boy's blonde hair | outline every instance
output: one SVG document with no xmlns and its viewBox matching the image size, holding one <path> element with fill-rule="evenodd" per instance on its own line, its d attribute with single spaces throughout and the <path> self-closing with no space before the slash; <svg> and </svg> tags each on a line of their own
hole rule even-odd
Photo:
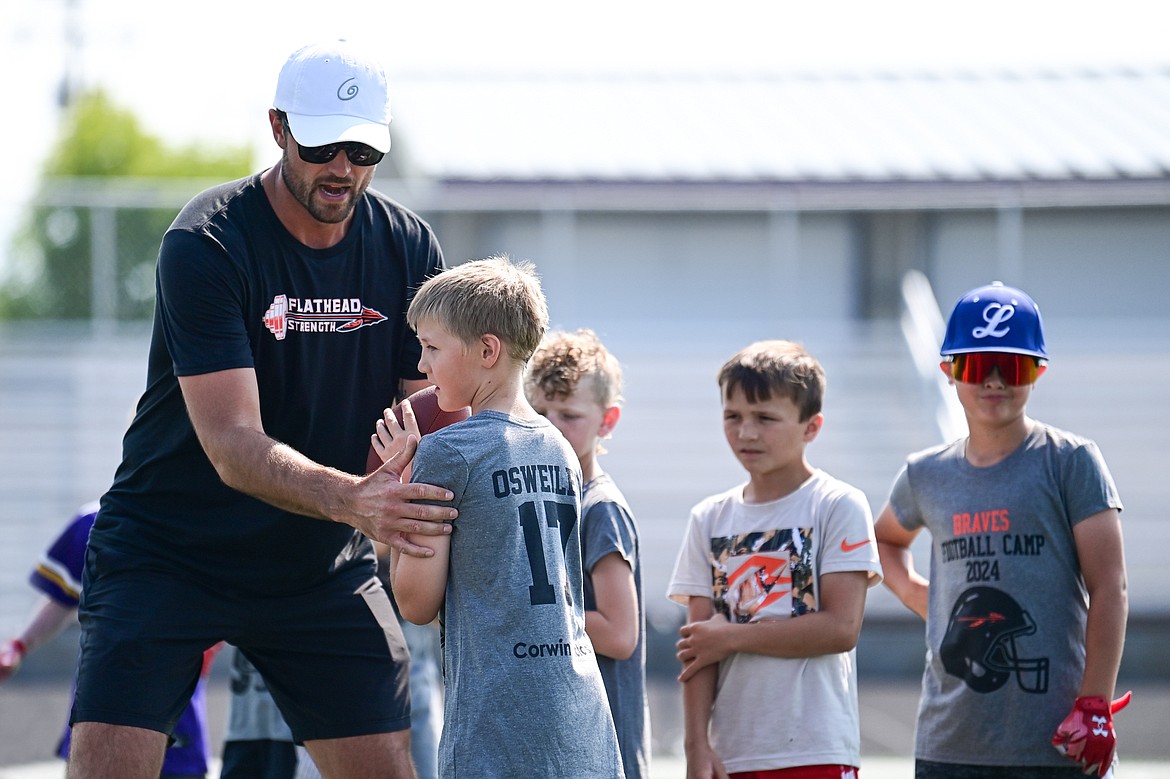
<svg viewBox="0 0 1170 779">
<path fill-rule="evenodd" d="M 484 334 L 494 334 L 505 344 L 510 357 L 521 363 L 526 362 L 538 346 L 548 325 L 547 303 L 533 264 L 526 261 L 514 262 L 505 255 L 496 255 L 485 259 L 469 261 L 430 278 L 420 287 L 407 310 L 407 322 L 416 331 L 421 320 L 433 320 L 466 344 L 474 343 Z"/>
<path fill-rule="evenodd" d="M 766 340 L 756 342 L 742 349 L 723 365 L 717 377 L 724 399 L 737 388 L 742 390 L 749 404 L 766 401 L 776 395 L 789 399 L 798 407 L 801 421 L 807 421 L 821 411 L 826 384 L 824 368 L 801 344 L 785 340 Z"/>
<path fill-rule="evenodd" d="M 535 353 L 525 378 L 525 391 L 530 402 L 539 399 L 538 392 L 553 398 L 564 398 L 574 393 L 581 385 L 582 380 L 587 379 L 595 399 L 603 409 L 620 404 L 622 376 L 619 362 L 606 348 L 592 330 L 583 328 L 575 332 L 557 331 L 548 334 Z"/>
</svg>

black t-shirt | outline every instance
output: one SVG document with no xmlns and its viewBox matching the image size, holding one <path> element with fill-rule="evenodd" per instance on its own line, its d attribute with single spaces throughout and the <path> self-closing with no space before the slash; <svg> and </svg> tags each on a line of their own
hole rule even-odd
<svg viewBox="0 0 1170 779">
<path fill-rule="evenodd" d="M 313 584 L 343 565 L 369 562 L 370 545 L 347 525 L 297 516 L 224 486 L 202 449 L 187 414 L 176 377 L 239 368 L 255 369 L 265 432 L 320 463 L 360 475 L 364 470 L 370 432 L 403 379 L 418 379 L 419 342 L 404 321 L 406 308 L 418 285 L 444 267 L 440 248 L 429 226 L 414 213 L 369 189 L 357 206 L 349 232 L 338 245 L 321 251 L 306 247 L 288 233 L 272 209 L 256 175 L 203 192 L 184 208 L 164 237 L 157 269 L 157 299 L 146 389 L 123 443 L 123 460 L 102 503 L 90 546 L 137 555 L 236 586 L 281 591 Z"/>
</svg>

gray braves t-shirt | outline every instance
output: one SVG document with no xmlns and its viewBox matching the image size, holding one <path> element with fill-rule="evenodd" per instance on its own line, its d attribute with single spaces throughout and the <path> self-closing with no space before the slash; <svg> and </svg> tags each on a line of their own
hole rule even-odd
<svg viewBox="0 0 1170 779">
<path fill-rule="evenodd" d="M 1067 767 L 1068 761 L 1050 746 L 1049 739 L 1076 699 L 1083 672 L 1087 597 L 1072 534 L 1074 524 L 1104 510 L 1122 507 L 1116 488 L 1097 446 L 1090 440 L 1038 423 L 1019 449 L 992 467 L 976 468 L 966 461 L 964 440 L 912 455 L 894 483 L 889 501 L 900 523 L 907 529 L 927 528 L 932 538 L 927 629 L 927 658 L 917 724 L 916 757 L 939 762 Z"/>
<path fill-rule="evenodd" d="M 446 779 L 508 779 L 524 776 L 572 779 L 621 779 L 622 767 L 614 727 L 592 645 L 585 633 L 579 520 L 581 479 L 578 461 L 565 439 L 543 418 L 527 420 L 485 410 L 466 420 L 422 438 L 413 464 L 413 480 L 450 488 L 460 513 L 451 536 L 451 556 L 443 614 L 445 698 L 444 726 L 440 744 L 440 774 Z"/>
</svg>

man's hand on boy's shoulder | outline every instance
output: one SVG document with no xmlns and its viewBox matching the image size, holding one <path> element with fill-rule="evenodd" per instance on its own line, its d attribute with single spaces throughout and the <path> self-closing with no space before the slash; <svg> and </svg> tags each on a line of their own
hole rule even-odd
<svg viewBox="0 0 1170 779">
<path fill-rule="evenodd" d="M 406 535 L 437 536 L 451 534 L 451 522 L 459 513 L 451 506 L 432 505 L 424 501 L 451 501 L 454 495 L 447 489 L 427 484 L 401 481 L 401 473 L 413 457 L 417 441 L 411 440 L 405 450 L 389 460 L 381 467 L 359 480 L 347 507 L 351 520 L 343 520 L 374 541 L 386 544 L 408 555 L 419 557 L 431 557 L 435 552 L 429 547 L 412 543 Z"/>
<path fill-rule="evenodd" d="M 681 682 L 685 682 L 704 667 L 721 662 L 732 652 L 729 642 L 728 632 L 732 625 L 726 616 L 720 613 L 716 613 L 708 619 L 684 624 L 680 629 L 680 639 L 676 644 L 677 651 L 676 655 L 684 668 L 677 679 Z"/>
</svg>

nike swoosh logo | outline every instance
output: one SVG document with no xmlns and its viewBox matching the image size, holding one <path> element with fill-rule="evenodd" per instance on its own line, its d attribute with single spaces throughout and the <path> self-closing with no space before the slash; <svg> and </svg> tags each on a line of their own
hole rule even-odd
<svg viewBox="0 0 1170 779">
<path fill-rule="evenodd" d="M 870 543 L 869 538 L 857 543 L 849 544 L 844 538 L 841 543 L 841 551 L 846 553 L 854 551 Z"/>
</svg>

